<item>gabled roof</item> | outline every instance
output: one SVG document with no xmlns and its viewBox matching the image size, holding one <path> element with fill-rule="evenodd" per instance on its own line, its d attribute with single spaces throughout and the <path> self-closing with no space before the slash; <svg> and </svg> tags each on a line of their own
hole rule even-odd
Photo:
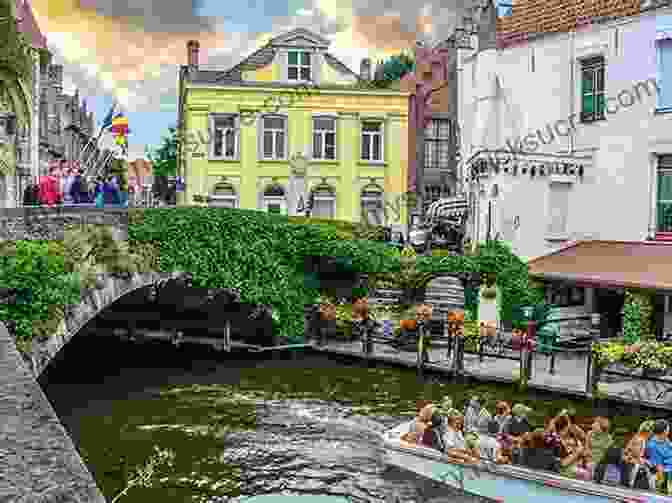
<svg viewBox="0 0 672 503">
<path fill-rule="evenodd" d="M 298 28 L 274 38 L 230 69 L 225 71 L 213 70 L 198 70 L 192 75 L 187 74 L 188 80 L 193 83 L 212 84 L 231 84 L 240 85 L 242 81 L 242 73 L 246 71 L 253 71 L 269 65 L 274 59 L 278 51 L 276 46 L 291 45 L 291 41 L 301 37 L 319 47 L 327 47 L 330 42 L 322 37 L 303 28 Z M 326 63 L 339 72 L 346 73 L 359 78 L 359 75 L 331 54 L 325 52 L 324 57 Z"/>
<path fill-rule="evenodd" d="M 528 261 L 528 267 L 531 275 L 553 280 L 554 279 L 580 283 L 618 287 L 646 288 L 672 291 L 672 243 L 654 242 L 650 241 L 638 242 L 604 241 L 595 240 L 575 242 L 566 247 L 544 256 Z"/>
<path fill-rule="evenodd" d="M 512 15 L 497 17 L 497 31 L 498 45 L 506 45 L 515 41 L 550 33 L 569 32 L 591 23 L 613 18 L 633 16 L 640 12 L 640 0 L 518 0 L 513 2 Z"/>
<path fill-rule="evenodd" d="M 295 29 L 277 36 L 273 38 L 269 41 L 269 45 L 274 46 L 290 44 L 291 45 L 294 40 L 299 39 L 307 40 L 312 45 L 317 46 L 328 47 L 331 42 L 327 39 L 311 31 L 304 28 L 297 28 Z"/>
</svg>

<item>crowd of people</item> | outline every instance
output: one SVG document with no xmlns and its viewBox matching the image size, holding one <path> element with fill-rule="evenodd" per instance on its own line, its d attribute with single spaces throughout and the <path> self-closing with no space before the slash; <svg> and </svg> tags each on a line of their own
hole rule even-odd
<svg viewBox="0 0 672 503">
<path fill-rule="evenodd" d="M 670 439 L 670 425 L 666 420 L 645 421 L 636 433 L 629 435 L 622 447 L 617 447 L 608 417 L 575 418 L 567 410 L 563 410 L 542 428 L 533 428 L 528 418 L 532 410 L 523 404 L 513 406 L 503 401 L 497 402 L 494 415 L 480 405 L 477 397 L 469 401 L 463 412 L 453 407 L 451 398 L 447 398 L 439 405 L 424 401 L 418 403 L 418 414 L 407 432 L 401 436 L 401 444 L 410 447 L 422 446 L 442 451 L 451 462 L 471 464 L 486 460 L 500 464 L 512 464 L 535 470 L 546 470 L 566 477 L 606 484 L 622 486 L 638 490 L 659 491 L 672 495 L 672 443 Z"/>
<path fill-rule="evenodd" d="M 74 167 L 69 167 L 64 160 L 60 166 L 51 166 L 48 175 L 40 177 L 38 183 L 29 185 L 24 192 L 23 202 L 24 206 L 45 206 L 90 204 L 98 207 L 109 206 L 124 206 L 128 204 L 128 196 L 126 192 L 121 190 L 116 177 L 111 176 L 94 179 L 85 178 L 82 170 Z"/>
</svg>

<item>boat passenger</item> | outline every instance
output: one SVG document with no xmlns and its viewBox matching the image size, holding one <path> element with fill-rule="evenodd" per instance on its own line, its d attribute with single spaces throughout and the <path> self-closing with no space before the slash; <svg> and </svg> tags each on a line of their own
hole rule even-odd
<svg viewBox="0 0 672 503">
<path fill-rule="evenodd" d="M 567 410 L 562 410 L 557 416 L 552 419 L 546 429 L 546 431 L 553 433 L 557 433 L 561 441 L 566 441 L 569 437 L 573 437 L 581 442 L 585 442 L 586 438 L 586 433 L 577 425 L 573 423 Z"/>
<path fill-rule="evenodd" d="M 585 447 L 585 460 L 589 470 L 592 472 L 597 464 L 601 462 L 608 448 L 612 446 L 614 440 L 612 436 L 609 432 L 610 426 L 609 420 L 606 417 L 600 416 L 595 417 L 591 427 L 586 436 Z"/>
<path fill-rule="evenodd" d="M 648 462 L 644 455 L 645 446 L 650 434 L 649 432 L 639 432 L 630 439 L 623 451 L 623 464 L 624 478 L 628 486 L 638 490 L 655 491 L 655 467 Z M 598 477 L 595 477 L 596 482 Z"/>
<path fill-rule="evenodd" d="M 511 462 L 514 464 L 522 464 L 521 452 L 524 435 L 531 432 L 531 426 L 527 417 L 532 409 L 522 404 L 516 404 L 512 410 L 512 416 L 510 421 L 506 423 L 504 433 L 500 438 L 501 442 L 511 449 Z"/>
<path fill-rule="evenodd" d="M 585 457 L 587 450 L 585 444 L 574 435 L 568 435 L 563 439 L 561 436 L 560 453 L 560 462 L 559 473 L 563 476 L 570 478 L 576 478 L 584 480 L 591 480 L 591 474 L 585 465 Z"/>
<path fill-rule="evenodd" d="M 464 417 L 464 429 L 466 433 L 478 431 L 478 427 L 479 415 L 482 408 L 480 402 L 479 397 L 475 396 L 467 403 L 465 408 Z"/>
<path fill-rule="evenodd" d="M 478 455 L 474 450 L 468 448 L 462 431 L 463 426 L 462 419 L 462 414 L 456 409 L 450 409 L 447 413 L 446 431 L 444 435 L 444 444 L 448 458 L 455 462 L 462 463 L 478 463 Z"/>
<path fill-rule="evenodd" d="M 645 456 L 650 463 L 656 467 L 657 479 L 658 484 L 663 493 L 668 494 L 672 494 L 672 457 L 672 444 L 669 439 L 669 424 L 664 420 L 659 420 L 654 423 L 653 437 L 648 440 L 645 449 Z"/>
<path fill-rule="evenodd" d="M 613 485 L 621 485 L 628 486 L 627 474 L 623 457 L 623 449 L 611 447 L 607 449 L 602 460 L 595 468 L 593 480 L 598 483 Z"/>
<path fill-rule="evenodd" d="M 430 420 L 430 424 L 426 427 L 418 443 L 423 446 L 437 450 L 443 453 L 446 450 L 443 441 L 443 437 L 445 433 L 445 428 L 443 416 L 434 411 Z"/>
<path fill-rule="evenodd" d="M 520 460 L 522 465 L 533 470 L 543 470 L 557 473 L 560 469 L 557 449 L 548 446 L 543 432 L 535 431 L 524 435 L 522 439 Z"/>
<path fill-rule="evenodd" d="M 496 402 L 495 411 L 495 415 L 493 418 L 499 425 L 499 433 L 504 433 L 505 428 L 508 423 L 511 419 L 511 408 L 508 402 L 502 401 Z"/>
<path fill-rule="evenodd" d="M 429 424 L 431 424 L 431 418 L 434 411 L 434 407 L 432 403 L 426 400 L 422 400 L 417 402 L 418 413 L 414 421 L 410 423 L 409 431 L 401 435 L 401 444 L 407 447 L 413 447 L 417 446 L 422 435 Z"/>
</svg>

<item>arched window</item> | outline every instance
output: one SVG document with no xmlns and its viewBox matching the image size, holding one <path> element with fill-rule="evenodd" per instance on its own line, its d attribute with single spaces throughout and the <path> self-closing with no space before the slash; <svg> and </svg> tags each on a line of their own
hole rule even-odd
<svg viewBox="0 0 672 503">
<path fill-rule="evenodd" d="M 230 183 L 220 182 L 213 189 L 212 193 L 209 198 L 209 205 L 212 206 L 217 207 L 238 208 L 238 198 L 234 187 Z"/>
<path fill-rule="evenodd" d="M 335 211 L 336 207 L 335 202 L 335 192 L 333 188 L 326 184 L 321 184 L 311 190 L 311 194 L 313 199 L 313 206 L 311 212 L 311 216 L 318 218 L 326 218 L 331 219 L 335 218 Z"/>
<path fill-rule="evenodd" d="M 372 225 L 384 225 L 385 221 L 383 204 L 384 202 L 384 196 L 383 189 L 377 185 L 372 183 L 364 187 L 361 193 L 361 218 L 363 222 L 366 221 Z"/>
<path fill-rule="evenodd" d="M 263 194 L 263 209 L 269 213 L 280 214 L 286 214 L 286 210 L 287 206 L 285 189 L 279 184 L 275 183 L 266 188 Z"/>
</svg>

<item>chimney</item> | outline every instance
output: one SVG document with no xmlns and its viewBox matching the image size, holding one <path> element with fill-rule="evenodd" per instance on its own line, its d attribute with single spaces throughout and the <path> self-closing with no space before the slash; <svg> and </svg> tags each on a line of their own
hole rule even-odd
<svg viewBox="0 0 672 503">
<path fill-rule="evenodd" d="M 194 71 L 198 69 L 199 63 L 199 55 L 200 43 L 196 40 L 190 40 L 187 44 L 188 66 L 190 71 Z"/>
<path fill-rule="evenodd" d="M 370 81 L 371 79 L 371 60 L 368 58 L 364 58 L 361 60 L 360 69 L 360 78 L 365 81 Z"/>
</svg>

